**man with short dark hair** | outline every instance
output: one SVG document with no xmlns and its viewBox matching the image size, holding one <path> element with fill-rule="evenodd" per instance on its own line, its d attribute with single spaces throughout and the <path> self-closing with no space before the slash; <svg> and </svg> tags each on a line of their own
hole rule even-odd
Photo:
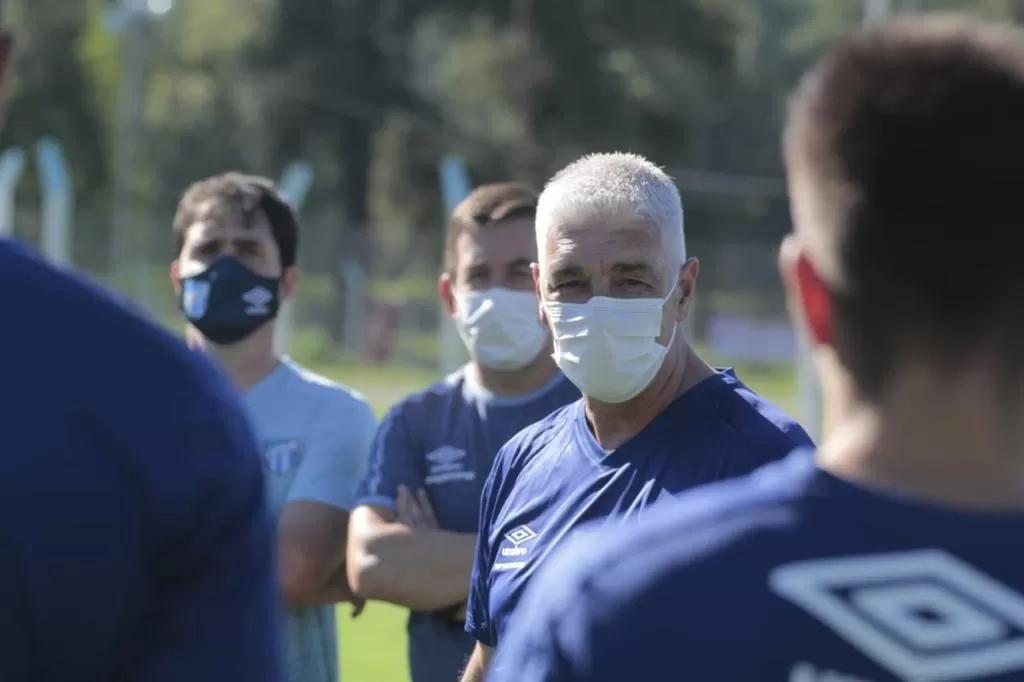
<svg viewBox="0 0 1024 682">
<path fill-rule="evenodd" d="M 294 682 L 337 682 L 339 671 L 334 603 L 357 602 L 346 583 L 345 554 L 348 514 L 376 426 L 373 410 L 362 397 L 275 354 L 274 325 L 280 303 L 295 292 L 298 275 L 296 264 L 298 227 L 294 214 L 270 180 L 230 172 L 198 182 L 185 191 L 172 227 L 178 254 L 171 267 L 171 277 L 179 295 L 190 344 L 215 358 L 233 381 L 259 437 L 272 509 L 278 516 L 280 590 L 288 610 L 286 637 L 289 677 Z"/>
<path fill-rule="evenodd" d="M 348 566 L 352 585 L 361 597 L 392 602 L 409 608 L 409 663 L 413 682 L 450 682 L 456 679 L 471 649 L 472 639 L 462 631 L 482 485 L 498 449 L 522 428 L 577 398 L 579 392 L 561 375 L 551 357 L 550 336 L 540 323 L 530 268 L 536 257 L 533 222 L 537 194 L 518 183 L 497 183 L 478 187 L 454 211 L 448 233 L 444 272 L 439 279 L 439 296 L 454 320 L 472 360 L 466 366 L 444 380 L 398 403 L 383 421 L 372 448 L 369 468 L 358 494 L 358 507 L 352 516 Z"/>
<path fill-rule="evenodd" d="M 1018 193 L 1024 179 L 1024 34 L 949 17 L 909 19 L 842 41 L 804 79 L 792 101 L 784 144 L 795 225 L 780 254 L 782 274 L 793 310 L 813 345 L 827 405 L 827 439 L 816 455 L 805 450 L 742 479 L 696 491 L 630 529 L 581 536 L 540 577 L 495 665 L 492 681 L 597 682 L 673 677 L 724 682 L 846 680 L 1024 680 L 1024 471 L 1024 275 L 1017 244 L 1024 216 Z"/>
</svg>

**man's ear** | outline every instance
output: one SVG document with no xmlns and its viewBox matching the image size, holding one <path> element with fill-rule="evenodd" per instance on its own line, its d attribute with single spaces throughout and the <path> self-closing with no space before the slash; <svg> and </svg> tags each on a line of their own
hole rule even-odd
<svg viewBox="0 0 1024 682">
<path fill-rule="evenodd" d="M 286 268 L 281 278 L 280 291 L 281 301 L 290 300 L 295 294 L 299 279 L 299 270 L 297 266 L 291 266 Z"/>
<path fill-rule="evenodd" d="M 677 286 L 679 290 L 679 302 L 677 308 L 676 319 L 678 323 L 684 322 L 691 312 L 693 296 L 696 289 L 696 285 L 700 270 L 700 264 L 698 259 L 692 257 L 687 259 L 680 271 Z"/>
<path fill-rule="evenodd" d="M 541 283 L 539 263 L 530 263 L 534 286 L 534 291 L 538 301 L 538 312 L 540 324 L 545 327 L 549 326 L 543 303 L 543 298 L 541 290 Z"/>
<path fill-rule="evenodd" d="M 827 287 L 795 236 L 789 235 L 785 239 L 780 250 L 780 272 L 786 292 L 791 318 L 805 328 L 810 342 L 813 346 L 831 345 L 833 340 L 832 307 L 831 296 Z"/>
<path fill-rule="evenodd" d="M 453 289 L 453 285 L 451 277 L 448 273 L 442 273 L 438 282 L 438 291 L 440 300 L 450 315 L 455 316 L 455 303 Z"/>
<path fill-rule="evenodd" d="M 173 287 L 176 292 L 180 290 L 181 283 L 180 282 L 180 270 L 179 261 L 176 259 L 171 262 L 169 270 L 170 279 Z"/>
</svg>

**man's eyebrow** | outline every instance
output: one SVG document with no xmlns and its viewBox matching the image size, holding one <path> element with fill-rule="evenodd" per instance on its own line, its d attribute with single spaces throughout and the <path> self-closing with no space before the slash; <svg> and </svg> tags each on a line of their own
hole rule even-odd
<svg viewBox="0 0 1024 682">
<path fill-rule="evenodd" d="M 519 258 L 507 264 L 508 269 L 516 269 L 524 267 L 529 267 L 532 261 L 528 258 Z"/>
<path fill-rule="evenodd" d="M 567 265 L 556 266 L 552 272 L 551 277 L 556 278 L 583 277 L 585 273 L 581 266 L 573 264 L 565 264 Z"/>
<path fill-rule="evenodd" d="M 656 269 L 647 263 L 639 262 L 619 262 L 612 265 L 612 271 L 619 274 L 646 274 L 657 275 Z"/>
</svg>

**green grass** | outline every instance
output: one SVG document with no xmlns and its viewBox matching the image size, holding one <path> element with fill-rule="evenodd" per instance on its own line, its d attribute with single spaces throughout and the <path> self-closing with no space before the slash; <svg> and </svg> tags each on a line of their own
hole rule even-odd
<svg viewBox="0 0 1024 682">
<path fill-rule="evenodd" d="M 405 610 L 386 604 L 373 602 L 369 604 L 358 619 L 351 619 L 347 606 L 337 610 L 341 646 L 340 653 L 342 677 L 345 682 L 407 682 Z M 306 344 L 297 344 L 294 354 L 296 360 L 313 370 L 364 393 L 380 415 L 405 395 L 425 387 L 438 377 L 434 372 L 403 367 L 370 365 L 347 358 L 330 357 Z M 751 388 L 797 417 L 794 378 L 790 367 L 736 367 L 737 374 Z M 711 357 L 720 366 L 730 363 Z"/>
</svg>

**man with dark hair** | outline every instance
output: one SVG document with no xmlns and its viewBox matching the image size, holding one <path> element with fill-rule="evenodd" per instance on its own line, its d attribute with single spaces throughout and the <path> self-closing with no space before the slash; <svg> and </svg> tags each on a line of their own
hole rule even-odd
<svg viewBox="0 0 1024 682">
<path fill-rule="evenodd" d="M 806 76 L 792 100 L 785 146 L 795 230 L 782 246 L 781 270 L 794 313 L 814 346 L 827 406 L 827 439 L 816 455 L 805 450 L 742 479 L 698 490 L 628 530 L 580 537 L 539 579 L 496 663 L 494 681 L 550 682 L 660 679 L 668 676 L 715 681 L 914 680 L 1024 680 L 1024 555 L 1017 544 L 1024 533 L 1024 275 L 1014 243 L 1024 218 L 1018 190 L 1024 183 L 1024 38 L 1014 30 L 950 18 L 906 19 L 840 43 Z"/>
<path fill-rule="evenodd" d="M 273 534 L 258 452 L 247 422 L 230 387 L 206 359 L 191 352 L 176 338 L 122 307 L 95 286 L 66 271 L 56 269 L 17 243 L 0 239 L 0 295 L 5 318 L 0 344 L 3 443 L 0 458 L 0 680 L 7 682 L 58 681 L 193 682 L 279 682 L 282 678 L 280 604 L 274 579 Z M 11 37 L 0 31 L 0 92 L 11 54 Z"/>
<path fill-rule="evenodd" d="M 536 256 L 533 222 L 537 196 L 530 188 L 513 182 L 480 186 L 454 210 L 448 235 L 444 272 L 439 279 L 439 296 L 454 320 L 471 358 L 467 365 L 444 380 L 398 403 L 387 415 L 374 441 L 369 468 L 358 494 L 358 506 L 352 517 L 348 567 L 352 585 L 360 596 L 409 607 L 409 662 L 413 682 L 449 682 L 456 679 L 471 649 L 473 640 L 462 631 L 477 525 L 481 487 L 499 448 L 521 429 L 580 396 L 577 390 L 561 375 L 551 357 L 551 338 L 540 323 L 530 267 Z"/>
<path fill-rule="evenodd" d="M 361 396 L 276 355 L 274 347 L 275 317 L 281 301 L 294 294 L 296 283 L 297 224 L 294 214 L 270 180 L 230 172 L 198 182 L 185 191 L 172 227 L 178 253 L 170 271 L 186 319 L 189 344 L 215 358 L 232 380 L 259 436 L 272 509 L 278 516 L 280 590 L 288 610 L 286 637 L 289 678 L 295 682 L 336 682 L 339 676 L 334 603 L 358 602 L 346 584 L 345 554 L 348 514 L 377 423 L 371 408 Z"/>
</svg>

